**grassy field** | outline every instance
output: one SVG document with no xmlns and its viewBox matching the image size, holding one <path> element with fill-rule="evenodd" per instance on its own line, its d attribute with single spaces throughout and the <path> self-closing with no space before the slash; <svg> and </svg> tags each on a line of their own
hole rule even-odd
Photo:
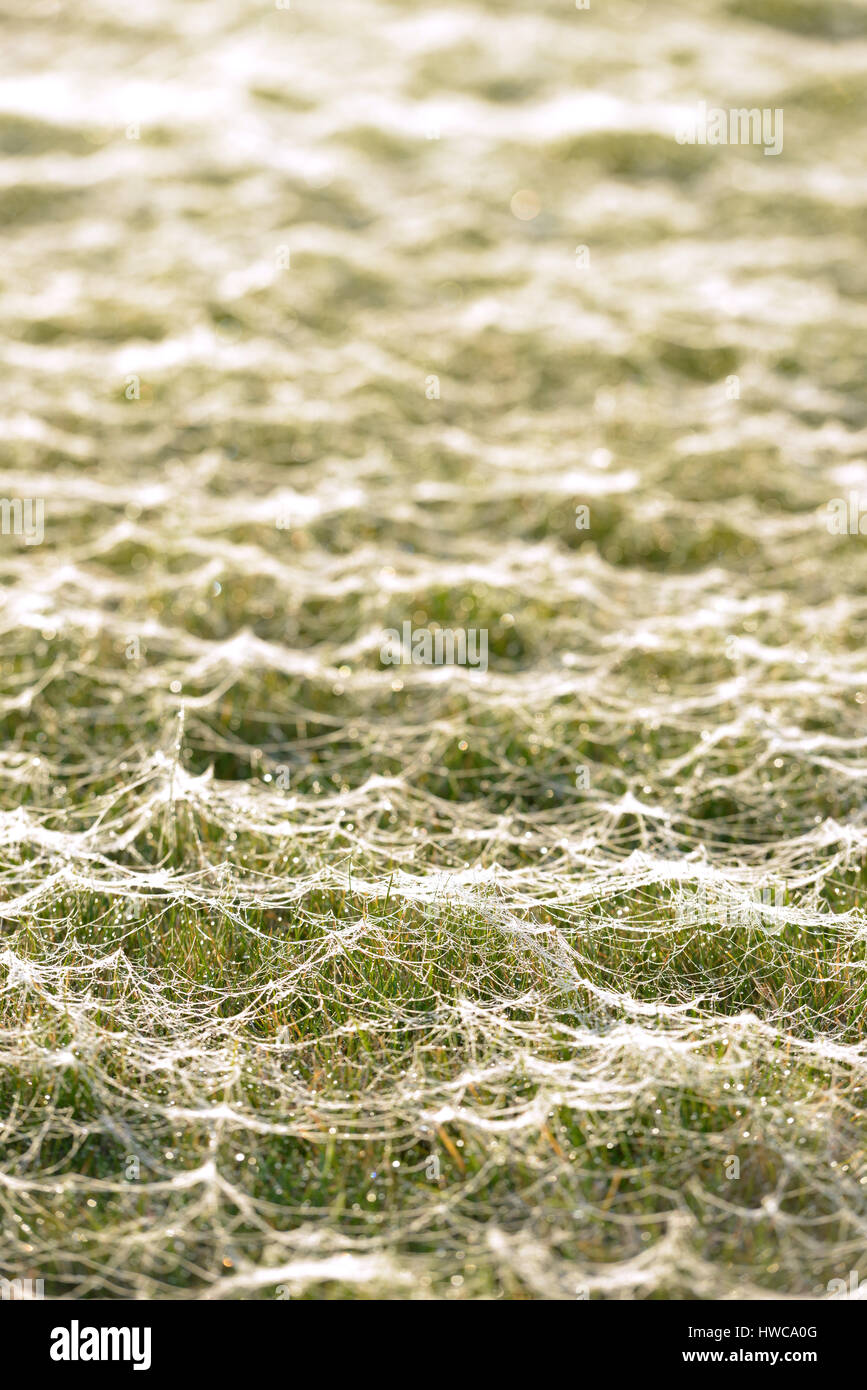
<svg viewBox="0 0 867 1390">
<path fill-rule="evenodd" d="M 0 1277 L 39 1277 L 54 1298 L 820 1298 L 867 1267 L 867 930 L 865 926 L 867 537 L 828 530 L 828 501 L 866 495 L 864 203 L 856 135 L 863 120 L 863 6 L 780 3 L 572 9 L 470 1 L 429 15 L 383 0 L 288 12 L 227 0 L 120 18 L 95 4 L 66 7 L 47 27 L 16 19 L 2 67 L 14 82 L 0 128 L 11 171 L 0 197 L 11 230 L 4 276 L 2 497 L 45 499 L 44 540 L 0 535 Z M 785 152 L 678 145 L 674 116 L 699 101 L 786 109 Z M 487 632 L 488 670 L 383 663 L 383 632 L 412 625 Z"/>
</svg>

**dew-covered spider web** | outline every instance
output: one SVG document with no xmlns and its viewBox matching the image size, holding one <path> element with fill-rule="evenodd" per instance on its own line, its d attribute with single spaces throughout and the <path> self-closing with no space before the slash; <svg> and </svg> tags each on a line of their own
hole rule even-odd
<svg viewBox="0 0 867 1390">
<path fill-rule="evenodd" d="M 12 10 L 1 112 L 4 299 L 1 496 L 44 500 L 44 536 L 0 535 L 0 1278 L 42 1279 L 50 1298 L 822 1298 L 867 1287 L 865 844 L 867 569 L 864 370 L 864 180 L 858 165 L 867 10 L 795 3 L 658 5 L 460 4 L 444 9 L 381 0 L 266 8 L 244 0 L 118 8 L 90 0 L 47 13 Z M 785 153 L 677 144 L 676 112 L 697 101 L 786 109 Z M 488 668 L 383 664 L 383 633 L 404 624 L 488 632 Z M 825 519 L 835 497 L 857 518 L 853 533 L 834 534 Z"/>
</svg>

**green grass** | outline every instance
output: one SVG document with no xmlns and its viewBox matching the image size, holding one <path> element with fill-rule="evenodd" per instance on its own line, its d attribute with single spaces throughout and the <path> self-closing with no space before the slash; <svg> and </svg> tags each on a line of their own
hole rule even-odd
<svg viewBox="0 0 867 1390">
<path fill-rule="evenodd" d="M 759 773 L 748 734 L 716 743 L 687 777 L 665 770 L 695 745 L 689 728 L 649 728 L 551 701 L 535 721 L 524 706 L 408 681 L 399 692 L 353 687 L 247 675 L 215 705 L 192 687 L 180 742 L 167 679 L 153 691 L 154 654 L 134 663 L 100 637 L 84 664 L 75 641 L 46 644 L 41 669 L 65 669 L 26 714 L 6 715 L 6 767 L 30 770 L 8 796 L 31 814 L 30 833 L 6 849 L 5 898 L 61 875 L 54 888 L 4 924 L 3 1084 L 6 1238 L 15 1270 L 36 1269 L 56 1294 L 286 1296 L 594 1296 L 682 1296 L 697 1269 L 698 1292 L 820 1292 L 855 1248 L 866 1201 L 861 1048 L 867 988 L 864 933 L 838 916 L 863 919 L 864 873 L 809 851 L 809 876 L 821 892 L 786 894 L 796 920 L 733 919 L 714 890 L 698 908 L 661 874 L 649 848 L 675 856 L 689 885 L 689 852 L 703 843 L 741 897 L 815 814 L 846 816 L 858 801 L 792 759 Z M 685 672 L 636 658 L 621 662 L 617 681 L 683 689 Z M 666 824 L 602 808 L 648 778 L 647 797 L 671 808 Z M 718 687 L 727 659 L 708 651 L 705 669 L 692 662 L 694 689 Z M 300 1261 L 349 1255 L 347 1273 L 313 1275 Z M 454 877 L 470 862 L 489 878 L 461 888 Z M 574 788 L 573 761 L 592 768 L 590 789 Z M 279 766 L 292 768 L 287 791 L 263 779 Z M 529 596 L 515 619 L 533 631 Z M 516 672 L 504 648 L 491 661 Z"/>
<path fill-rule="evenodd" d="M 405 0 L 374 0 L 348 34 L 335 6 L 203 8 L 193 28 L 167 11 L 155 25 L 69 11 L 10 40 L 11 104 L 44 92 L 90 93 L 86 130 L 65 110 L 0 115 L 0 147 L 7 155 L 0 497 L 45 498 L 45 544 L 0 539 L 0 1278 L 37 1277 L 54 1298 L 821 1298 L 863 1264 L 867 1211 L 865 877 L 867 539 L 828 534 L 828 500 L 865 490 L 861 150 L 863 6 L 807 0 L 691 0 L 689 27 L 678 7 L 463 2 L 453 32 Z M 404 622 L 488 631 L 486 674 L 382 666 L 383 632 Z M 699 102 L 785 109 L 785 152 L 677 144 L 675 119 Z M 114 78 L 148 71 L 160 90 L 149 122 Z M 428 107 L 442 117 L 440 139 L 426 139 Z"/>
</svg>

